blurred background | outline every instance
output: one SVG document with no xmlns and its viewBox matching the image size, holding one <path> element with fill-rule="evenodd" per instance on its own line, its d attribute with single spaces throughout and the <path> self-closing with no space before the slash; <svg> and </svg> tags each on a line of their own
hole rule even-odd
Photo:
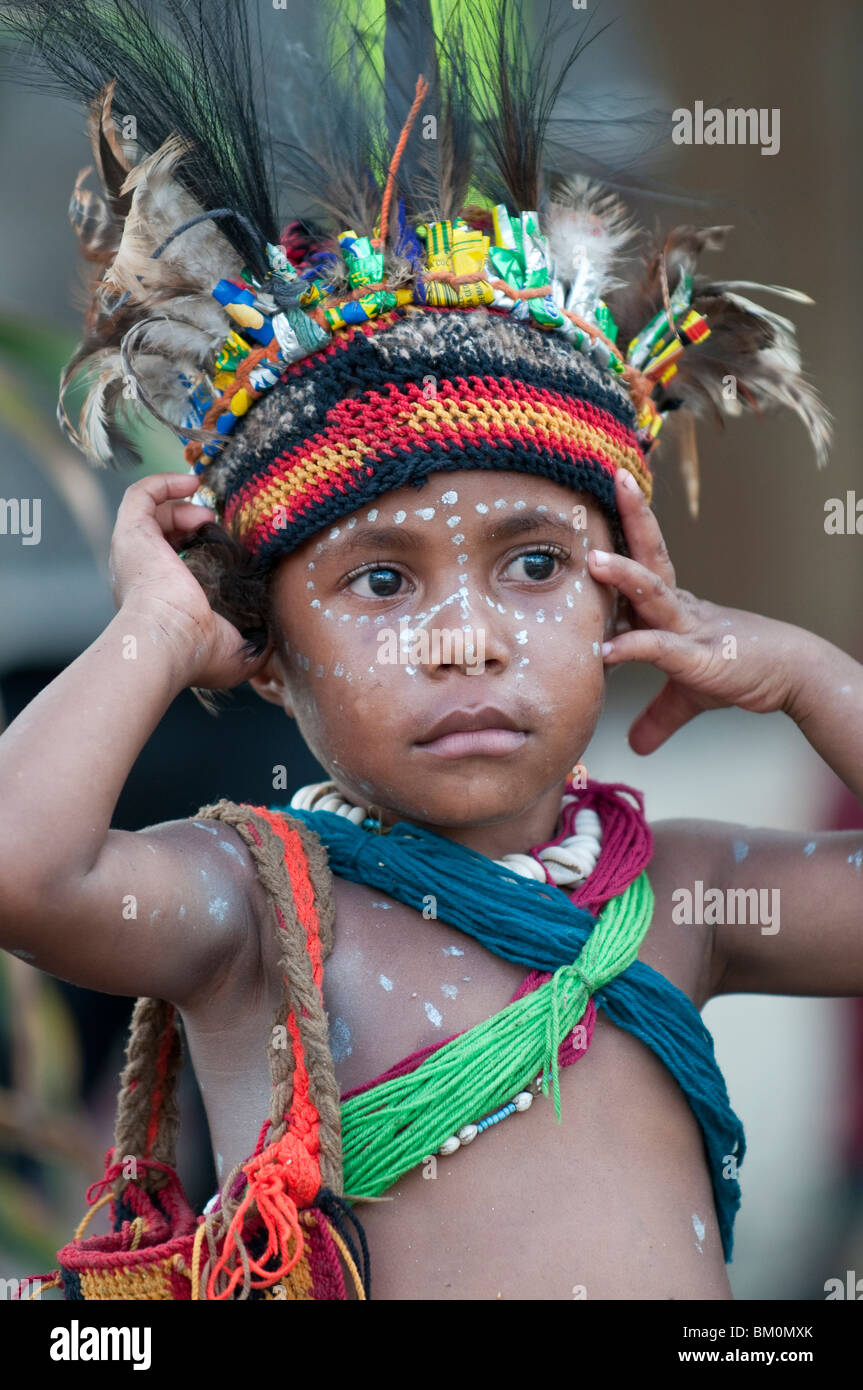
<svg viewBox="0 0 863 1390">
<path fill-rule="evenodd" d="M 728 249 L 708 262 L 718 275 L 797 287 L 813 297 L 815 306 L 792 305 L 805 364 L 837 420 L 829 468 L 818 473 L 803 428 L 793 417 L 741 418 L 720 434 L 700 427 L 701 517 L 689 518 L 673 447 L 658 456 L 654 504 L 682 586 L 708 599 L 799 624 L 863 659 L 863 536 L 824 534 L 825 503 L 863 486 L 854 429 L 860 397 L 857 304 L 861 299 L 859 145 L 863 128 L 857 59 L 863 38 L 863 11 L 851 0 L 727 0 L 722 6 L 690 0 L 586 0 L 598 24 L 615 21 L 577 64 L 575 90 L 585 109 L 654 112 L 647 125 L 619 123 L 615 148 L 601 151 L 622 182 L 649 188 L 629 199 L 647 224 L 733 223 Z M 96 637 L 113 614 L 105 564 L 113 517 L 129 477 L 94 472 L 64 445 L 53 417 L 59 371 L 78 341 L 82 273 L 66 209 L 76 174 L 90 159 L 83 114 L 67 103 L 3 83 L 0 99 L 0 497 L 42 499 L 42 536 L 38 546 L 0 533 L 0 724 L 4 725 Z M 731 1283 L 740 1299 L 821 1299 L 827 1278 L 863 1275 L 863 1003 L 738 996 L 710 1002 L 704 1016 L 748 1140 Z M 0 970 L 0 1276 L 51 1269 L 84 1209 L 84 1190 L 104 1169 L 131 1000 L 83 992 L 3 954 Z M 728 711 L 702 716 L 646 760 L 630 752 L 625 736 L 633 719 L 663 681 L 649 669 L 627 668 L 610 683 L 604 719 L 584 759 L 592 776 L 643 788 L 650 820 L 689 815 L 799 831 L 863 825 L 863 811 L 787 718 Z M 270 803 L 273 764 L 287 764 L 292 788 L 317 778 L 318 769 L 283 716 L 244 687 L 213 720 L 186 691 L 171 707 L 128 778 L 113 824 L 128 830 L 188 815 L 215 799 Z M 780 109 L 780 151 L 763 156 L 757 146 L 674 146 L 672 110 L 707 105 Z M 215 1190 L 200 1099 L 187 1066 L 180 1168 L 194 1204 Z M 157 427 L 145 426 L 140 436 L 148 470 L 185 469 L 179 445 Z M 301 36 L 304 5 L 287 0 L 291 23 Z M 783 312 L 782 302 L 756 295 L 770 308 Z"/>
</svg>

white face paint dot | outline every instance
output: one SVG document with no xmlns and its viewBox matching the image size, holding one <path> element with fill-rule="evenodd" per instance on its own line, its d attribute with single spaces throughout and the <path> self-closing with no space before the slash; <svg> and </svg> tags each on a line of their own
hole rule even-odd
<svg viewBox="0 0 863 1390">
<path fill-rule="evenodd" d="M 536 507 L 537 512 L 548 512 L 548 507 L 543 504 Z"/>
<path fill-rule="evenodd" d="M 399 524 L 403 523 L 406 518 L 406 513 L 404 510 L 400 510 L 395 513 L 394 518 L 394 523 Z"/>
<path fill-rule="evenodd" d="M 454 527 L 459 523 L 461 519 L 460 515 L 457 514 L 447 518 L 447 525 L 450 527 Z"/>
<path fill-rule="evenodd" d="M 454 505 L 458 500 L 458 496 L 457 492 L 453 490 L 449 490 L 442 495 L 441 501 L 447 505 Z"/>
<path fill-rule="evenodd" d="M 340 527 L 335 527 L 330 530 L 329 535 L 329 539 L 334 539 L 338 537 L 340 533 Z"/>
<path fill-rule="evenodd" d="M 357 517 L 353 517 L 349 519 L 347 525 L 348 529 L 353 529 L 357 523 Z"/>
<path fill-rule="evenodd" d="M 468 558 L 467 553 L 460 553 L 457 558 L 458 564 L 463 564 L 467 562 Z M 463 579 L 467 577 L 460 576 L 460 582 L 463 582 Z"/>
<path fill-rule="evenodd" d="M 314 561 L 309 561 L 307 565 L 307 569 L 312 569 L 316 567 Z"/>
<path fill-rule="evenodd" d="M 382 974 L 379 977 L 379 983 L 383 989 L 389 992 L 393 990 L 393 982 L 389 978 Z"/>
<path fill-rule="evenodd" d="M 573 585 L 578 592 L 582 592 L 582 585 L 580 581 L 576 580 Z"/>
<path fill-rule="evenodd" d="M 320 608 L 321 606 L 320 600 L 316 599 L 311 601 L 310 606 L 314 608 Z"/>
<path fill-rule="evenodd" d="M 545 621 L 544 609 L 538 609 L 536 615 L 536 622 L 541 623 Z"/>
<path fill-rule="evenodd" d="M 458 990 L 457 986 L 450 984 L 441 984 L 441 992 L 447 997 L 454 1000 L 458 994 Z"/>
<path fill-rule="evenodd" d="M 460 544 L 464 541 L 465 537 L 463 533 L 457 533 L 455 536 L 451 537 L 452 542 L 456 544 Z"/>
<path fill-rule="evenodd" d="M 574 600 L 570 594 L 566 594 L 565 599 L 566 603 L 569 608 L 574 608 Z"/>
<path fill-rule="evenodd" d="M 523 620 L 524 616 L 524 613 L 518 610 L 514 610 L 514 615 L 517 620 Z"/>
<path fill-rule="evenodd" d="M 515 634 L 515 639 L 518 644 L 523 645 L 528 641 L 528 636 L 526 630 L 522 630 Z"/>
<path fill-rule="evenodd" d="M 370 521 L 376 521 L 378 514 L 378 509 L 371 509 L 367 514 L 367 519 Z"/>
<path fill-rule="evenodd" d="M 427 507 L 416 510 L 415 515 L 424 520 L 429 520 L 433 518 L 435 514 L 435 508 L 431 507 Z"/>
<path fill-rule="evenodd" d="M 309 579 L 306 583 L 307 589 L 313 590 L 315 587 L 314 581 Z"/>
<path fill-rule="evenodd" d="M 523 666 L 529 664 L 529 658 L 523 657 L 518 665 Z"/>
<path fill-rule="evenodd" d="M 327 608 L 328 609 L 324 609 L 323 614 L 326 618 L 330 618 L 333 616 L 331 610 Z"/>
<path fill-rule="evenodd" d="M 598 642 L 594 641 L 592 645 L 593 654 L 598 656 L 600 653 L 600 647 Z"/>
<path fill-rule="evenodd" d="M 500 498 L 495 500 L 494 504 L 495 508 L 499 509 L 505 507 L 506 507 L 507 503 L 505 499 Z"/>
<path fill-rule="evenodd" d="M 475 509 L 478 513 L 483 514 L 487 514 L 489 509 L 487 504 L 481 502 L 476 504 L 475 505 Z"/>
<path fill-rule="evenodd" d="M 519 500 L 514 503 L 514 509 L 524 509 L 528 504 L 523 500 Z"/>
<path fill-rule="evenodd" d="M 455 946 L 450 946 L 441 949 L 445 955 L 456 956 L 462 956 L 466 953 L 461 949 Z"/>
<path fill-rule="evenodd" d="M 424 1010 L 429 1020 L 434 1026 L 440 1028 L 442 1021 L 442 1016 L 435 1006 L 427 1000 L 424 1004 Z"/>
</svg>

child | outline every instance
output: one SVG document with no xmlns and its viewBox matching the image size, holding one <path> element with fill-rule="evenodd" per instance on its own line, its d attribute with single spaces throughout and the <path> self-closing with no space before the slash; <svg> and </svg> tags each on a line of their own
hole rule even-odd
<svg viewBox="0 0 863 1390">
<path fill-rule="evenodd" d="M 705 602 L 680 588 L 651 506 L 652 449 L 664 417 L 728 405 L 728 379 L 746 405 L 791 404 L 824 454 L 827 417 L 801 375 L 790 323 L 695 270 L 697 255 L 720 244 L 719 230 L 676 229 L 629 287 L 615 279 L 629 229 L 616 199 L 582 179 L 560 180 L 541 158 L 543 127 L 558 87 L 547 75 L 554 35 L 531 49 L 519 8 L 496 7 L 484 42 L 470 25 L 434 57 L 423 6 L 401 37 L 431 77 L 405 98 L 399 82 L 370 87 L 366 34 L 337 76 L 305 54 L 290 75 L 316 93 L 316 143 L 283 151 L 289 176 L 317 201 L 323 228 L 294 223 L 279 239 L 251 94 L 245 21 L 227 4 L 198 9 L 166 39 L 151 27 L 101 28 L 105 7 L 44 1 L 18 22 L 66 84 L 95 100 L 90 128 L 103 197 L 77 186 L 72 218 L 100 271 L 76 362 L 100 371 L 74 437 L 93 458 L 121 457 L 123 385 L 185 439 L 192 475 L 160 474 L 131 484 L 120 507 L 110 558 L 117 618 L 0 738 L 3 945 L 62 978 L 139 998 L 104 1195 L 115 1198 L 110 1270 L 102 1247 L 61 1252 L 58 1282 L 75 1298 L 177 1240 L 163 1287 L 113 1296 L 180 1297 L 573 1298 L 725 1299 L 744 1139 L 697 1011 L 722 992 L 847 995 L 862 992 L 860 835 L 747 832 L 747 858 L 733 854 L 739 826 L 677 820 L 648 825 L 638 792 L 585 780 L 579 761 L 600 717 L 606 671 L 633 660 L 652 662 L 669 680 L 630 734 L 646 755 L 703 709 L 784 710 L 861 800 L 863 672 L 844 652 L 790 625 Z M 221 802 L 191 819 L 123 833 L 109 827 L 127 772 L 176 693 L 228 689 L 244 681 L 291 716 L 331 780 L 271 809 Z M 176 1060 L 176 1009 L 206 1103 L 221 1186 L 201 1218 L 184 1210 L 173 1170 L 169 1097 Z M 699 880 L 725 903 L 770 887 L 782 900 L 781 931 L 739 931 L 716 912 L 680 931 L 679 889 Z M 111 113 L 119 101 L 138 118 L 137 145 L 121 137 Z M 419 126 L 430 111 L 439 121 L 433 150 L 419 148 Z"/>
</svg>

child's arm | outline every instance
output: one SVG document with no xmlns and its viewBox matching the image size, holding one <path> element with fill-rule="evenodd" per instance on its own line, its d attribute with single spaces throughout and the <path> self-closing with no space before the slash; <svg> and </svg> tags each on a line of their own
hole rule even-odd
<svg viewBox="0 0 863 1390">
<path fill-rule="evenodd" d="M 118 514 L 111 550 L 111 574 L 118 614 L 99 638 L 19 715 L 0 740 L 0 945 L 43 969 L 78 984 L 106 992 L 153 995 L 182 1005 L 213 983 L 251 940 L 262 895 L 246 846 L 237 833 L 220 823 L 175 821 L 132 833 L 109 829 L 116 802 L 136 757 L 173 699 L 188 685 L 227 687 L 248 678 L 259 662 L 244 659 L 240 633 L 210 610 L 204 593 L 171 546 L 213 514 L 186 501 L 197 480 L 190 474 L 166 474 L 144 478 L 127 490 Z"/>
<path fill-rule="evenodd" d="M 718 607 L 677 588 L 673 568 L 656 520 L 639 494 L 633 495 L 618 474 L 617 497 L 632 559 L 615 555 L 598 565 L 591 552 L 591 574 L 616 586 L 631 604 L 632 628 L 614 639 L 605 655 L 607 664 L 644 659 L 666 673 L 668 682 L 630 729 L 630 744 L 637 753 L 650 753 L 699 712 L 731 705 L 759 713 L 781 710 L 792 717 L 818 752 L 863 804 L 863 667 L 835 646 L 802 629 L 740 610 Z M 802 834 L 699 821 L 680 826 L 705 847 L 703 854 L 680 853 L 680 889 L 694 891 L 694 880 L 722 895 L 703 907 L 705 923 L 716 920 L 710 994 L 742 991 L 815 995 L 863 995 L 863 831 Z M 729 922 L 729 907 L 739 920 Z"/>
<path fill-rule="evenodd" d="M 863 830 L 814 834 L 778 833 L 724 825 L 716 827 L 720 846 L 719 873 L 724 885 L 741 901 L 739 890 L 768 890 L 763 902 L 776 901 L 775 922 L 767 927 L 727 924 L 715 928 L 713 993 L 754 992 L 812 995 L 863 995 Z M 787 710 L 817 751 L 863 804 L 863 666 L 832 645 L 811 634 L 801 633 L 799 646 L 792 646 L 787 658 L 797 680 Z"/>
</svg>

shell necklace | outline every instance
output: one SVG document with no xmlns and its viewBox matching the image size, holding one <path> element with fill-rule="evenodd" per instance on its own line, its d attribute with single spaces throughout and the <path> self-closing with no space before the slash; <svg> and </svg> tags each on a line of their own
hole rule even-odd
<svg viewBox="0 0 863 1390">
<path fill-rule="evenodd" d="M 558 886 L 569 889 L 582 882 L 593 872 L 600 854 L 602 835 L 599 817 L 593 809 L 585 808 L 575 813 L 575 833 L 565 838 L 558 844 L 551 844 L 538 849 L 535 854 L 509 853 L 493 862 L 512 872 L 543 882 L 550 880 Z M 357 826 L 380 827 L 380 821 L 370 815 L 371 808 L 365 808 L 347 800 L 338 791 L 332 780 L 301 787 L 291 798 L 290 807 L 307 811 L 325 811 L 344 816 Z M 578 797 L 568 790 L 562 798 L 561 812 L 578 801 Z"/>
</svg>

